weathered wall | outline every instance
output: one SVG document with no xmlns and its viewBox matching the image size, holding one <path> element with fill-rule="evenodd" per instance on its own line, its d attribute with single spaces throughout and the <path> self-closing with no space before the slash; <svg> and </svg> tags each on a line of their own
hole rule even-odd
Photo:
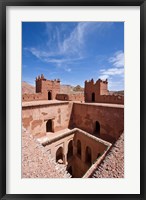
<svg viewBox="0 0 146 200">
<path fill-rule="evenodd" d="M 72 107 L 72 104 L 67 102 L 63 102 L 59 103 L 53 103 L 45 105 L 41 105 L 37 104 L 31 105 L 25 105 L 25 103 L 23 103 L 22 110 L 22 123 L 24 127 L 25 128 L 30 131 L 33 135 L 46 132 L 46 124 L 49 119 L 52 119 L 53 129 L 54 132 L 67 128 L 69 124 Z"/>
<path fill-rule="evenodd" d="M 57 100 L 61 100 L 74 101 L 84 101 L 84 94 L 82 93 L 74 93 L 72 94 L 57 94 L 56 97 Z"/>
<path fill-rule="evenodd" d="M 73 173 L 75 177 L 82 177 L 91 166 L 93 164 L 86 163 L 86 149 L 88 146 L 91 150 L 91 163 L 94 163 L 100 153 L 101 156 L 107 149 L 109 147 L 106 144 L 102 143 L 94 138 L 90 137 L 89 136 L 82 133 L 83 132 L 76 131 L 74 137 L 74 142 L 75 154 L 74 158 L 72 162 L 72 165 Z M 80 140 L 81 144 L 81 157 L 78 156 L 77 151 L 77 141 Z"/>
<path fill-rule="evenodd" d="M 112 107 L 112 104 L 107 106 L 105 105 L 101 106 L 94 104 L 88 104 L 74 103 L 72 112 L 70 126 L 79 128 L 87 132 L 94 134 L 95 130 L 96 122 L 97 120 L 100 124 L 100 137 L 106 140 L 111 142 L 117 139 L 124 130 L 124 107 L 121 105 L 117 106 L 113 105 Z"/>
<path fill-rule="evenodd" d="M 69 95 L 67 94 L 57 94 L 56 97 L 57 100 L 64 100 L 69 101 Z"/>
<path fill-rule="evenodd" d="M 36 93 L 34 94 L 23 94 L 22 96 L 22 100 L 23 102 L 27 101 L 31 101 L 44 100 L 45 98 L 45 96 L 41 93 Z"/>
</svg>

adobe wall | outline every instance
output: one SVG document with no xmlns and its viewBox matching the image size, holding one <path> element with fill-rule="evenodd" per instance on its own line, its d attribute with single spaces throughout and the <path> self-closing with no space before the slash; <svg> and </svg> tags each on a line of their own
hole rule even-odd
<svg viewBox="0 0 146 200">
<path fill-rule="evenodd" d="M 98 103 L 104 103 L 119 104 L 124 104 L 124 96 L 118 95 L 101 95 L 96 97 L 95 95 L 95 102 Z"/>
<path fill-rule="evenodd" d="M 69 94 L 69 100 L 72 101 L 84 101 L 84 94 L 82 93 L 72 93 L 74 94 Z"/>
<path fill-rule="evenodd" d="M 82 93 L 74 93 L 72 94 L 57 94 L 56 97 L 57 100 L 61 100 L 74 101 L 84 101 L 84 94 Z"/>
<path fill-rule="evenodd" d="M 33 94 L 23 94 L 22 96 L 22 100 L 23 102 L 27 101 L 31 101 L 44 100 L 45 98 L 45 96 L 41 93 L 35 93 Z"/>
<path fill-rule="evenodd" d="M 22 124 L 31 134 L 36 135 L 40 133 L 45 133 L 46 131 L 46 124 L 49 119 L 53 120 L 52 121 L 53 128 L 53 132 L 54 132 L 67 128 L 69 124 L 72 107 L 72 103 L 65 102 L 57 103 L 51 103 L 50 105 L 48 100 L 48 104 L 41 105 L 37 104 L 30 104 L 30 105 L 24 102 L 22 105 Z"/>
<path fill-rule="evenodd" d="M 69 95 L 67 94 L 57 94 L 56 97 L 57 100 L 63 100 L 61 101 L 65 100 L 69 101 Z"/>
<path fill-rule="evenodd" d="M 122 105 L 103 105 L 103 106 L 95 104 L 81 103 L 74 103 L 72 112 L 70 126 L 79 128 L 85 131 L 90 133 L 95 134 L 95 130 L 96 122 L 97 120 L 100 124 L 100 137 L 110 142 L 112 142 L 118 139 L 118 138 L 124 130 L 124 106 Z"/>
</svg>

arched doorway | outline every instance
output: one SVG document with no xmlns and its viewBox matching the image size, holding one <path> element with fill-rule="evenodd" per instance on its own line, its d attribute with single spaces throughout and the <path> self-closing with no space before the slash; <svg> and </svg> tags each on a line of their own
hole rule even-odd
<svg viewBox="0 0 146 200">
<path fill-rule="evenodd" d="M 63 165 L 63 148 L 61 147 L 60 146 L 56 152 L 56 162 L 59 162 L 61 164 L 62 163 Z"/>
<path fill-rule="evenodd" d="M 95 132 L 96 134 L 100 134 L 100 124 L 97 120 L 95 123 Z"/>
<path fill-rule="evenodd" d="M 91 153 L 91 148 L 87 146 L 86 149 L 86 155 L 85 153 L 86 157 L 85 162 L 90 165 L 92 164 Z"/>
<path fill-rule="evenodd" d="M 52 127 L 52 120 L 51 119 L 47 121 L 46 126 L 46 132 L 53 132 Z"/>
<path fill-rule="evenodd" d="M 92 96 L 92 102 L 95 102 L 95 93 L 93 91 Z"/>
<path fill-rule="evenodd" d="M 50 90 L 48 93 L 48 100 L 51 100 L 52 98 L 52 94 Z"/>
<path fill-rule="evenodd" d="M 68 143 L 68 147 L 67 160 L 69 160 L 73 155 L 73 141 L 72 140 Z"/>
<path fill-rule="evenodd" d="M 81 144 L 80 140 L 77 140 L 77 153 L 78 157 L 82 158 L 81 157 Z"/>
</svg>

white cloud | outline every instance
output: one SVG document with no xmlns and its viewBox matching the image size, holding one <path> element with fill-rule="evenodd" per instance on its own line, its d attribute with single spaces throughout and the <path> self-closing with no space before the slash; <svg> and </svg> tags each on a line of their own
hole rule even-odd
<svg viewBox="0 0 146 200">
<path fill-rule="evenodd" d="M 113 75 L 111 76 L 118 75 L 123 75 L 124 73 L 124 68 L 112 68 L 108 69 L 107 70 L 105 69 L 101 71 L 100 69 L 101 75 L 108 76 Z"/>
<path fill-rule="evenodd" d="M 65 68 L 65 71 L 70 72 L 71 72 L 71 68 Z"/>
<path fill-rule="evenodd" d="M 109 62 L 113 64 L 113 66 L 118 67 L 124 67 L 124 53 L 121 51 L 117 51 L 114 55 L 114 56 L 109 58 Z"/>
<path fill-rule="evenodd" d="M 56 66 L 64 68 L 65 63 L 69 68 L 69 65 L 76 61 L 81 60 L 84 58 L 84 48 L 86 37 L 96 29 L 97 33 L 102 31 L 112 25 L 112 23 L 108 23 L 80 22 L 74 28 L 70 34 L 66 37 L 65 36 L 61 42 L 60 35 L 61 30 L 56 27 L 54 28 L 51 23 L 46 23 L 46 34 L 48 35 L 48 39 L 46 48 L 42 49 L 42 47 L 37 47 L 23 48 L 27 51 L 28 51 L 37 58 L 44 62 L 48 63 L 52 63 L 56 64 Z"/>
<path fill-rule="evenodd" d="M 109 75 L 100 75 L 99 78 L 103 80 L 110 78 L 109 77 Z"/>
</svg>

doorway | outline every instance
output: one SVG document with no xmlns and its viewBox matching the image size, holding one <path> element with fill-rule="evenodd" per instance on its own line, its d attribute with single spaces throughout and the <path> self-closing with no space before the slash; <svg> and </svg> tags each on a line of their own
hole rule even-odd
<svg viewBox="0 0 146 200">
<path fill-rule="evenodd" d="M 52 92 L 50 90 L 48 93 L 48 100 L 52 100 Z"/>
<path fill-rule="evenodd" d="M 93 91 L 92 96 L 92 102 L 95 102 L 95 93 Z"/>
<path fill-rule="evenodd" d="M 46 132 L 53 132 L 52 129 L 52 120 L 51 119 L 47 121 L 46 126 Z"/>
</svg>

